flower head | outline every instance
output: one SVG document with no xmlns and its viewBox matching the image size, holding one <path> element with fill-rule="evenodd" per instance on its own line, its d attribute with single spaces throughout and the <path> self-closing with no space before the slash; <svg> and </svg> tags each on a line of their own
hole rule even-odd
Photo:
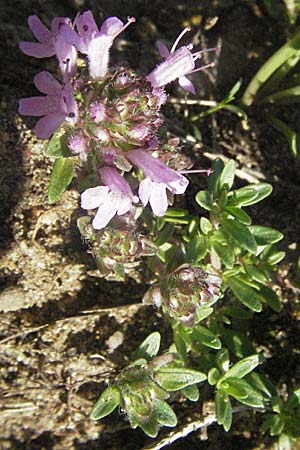
<svg viewBox="0 0 300 450">
<path fill-rule="evenodd" d="M 140 199 L 145 207 L 149 201 L 154 214 L 158 216 L 163 216 L 168 208 L 167 188 L 171 193 L 178 194 L 183 194 L 188 186 L 188 179 L 166 166 L 157 159 L 148 154 L 146 151 L 140 149 L 129 151 L 126 155 L 128 160 L 135 166 L 143 170 L 145 177 L 140 184 L 138 193 Z"/>
<path fill-rule="evenodd" d="M 90 116 L 95 123 L 100 123 L 104 120 L 106 116 L 105 111 L 105 107 L 103 103 L 97 102 L 95 102 L 91 104 L 89 108 L 89 112 Z"/>
<path fill-rule="evenodd" d="M 67 42 L 75 46 L 77 50 L 87 55 L 89 62 L 89 71 L 92 78 L 97 79 L 102 79 L 107 73 L 109 58 L 109 52 L 115 38 L 131 23 L 136 20 L 133 18 L 128 18 L 128 22 L 124 25 L 122 21 L 116 17 L 110 17 L 104 21 L 99 31 L 91 11 L 86 11 L 83 13 L 78 15 L 73 23 L 76 26 L 78 33 L 69 27 L 62 27 L 62 33 Z"/>
<path fill-rule="evenodd" d="M 80 159 L 84 162 L 87 160 L 87 153 L 92 150 L 90 150 L 88 145 L 87 144 L 87 140 L 83 135 L 77 134 L 73 134 L 75 135 L 70 136 L 68 140 L 68 146 L 72 154 L 77 155 L 78 155 Z"/>
<path fill-rule="evenodd" d="M 19 45 L 21 50 L 27 55 L 39 58 L 51 57 L 51 56 L 56 55 L 58 59 L 61 71 L 64 76 L 64 80 L 68 80 L 76 71 L 76 61 L 77 53 L 75 47 L 64 39 L 61 31 L 63 26 L 72 31 L 72 24 L 70 18 L 58 17 L 54 18 L 51 23 L 51 31 L 46 28 L 45 26 L 36 15 L 31 15 L 28 19 L 29 26 L 32 32 L 39 42 L 29 42 L 21 41 Z"/>
<path fill-rule="evenodd" d="M 34 130 L 37 137 L 43 139 L 48 139 L 59 126 L 66 120 L 72 123 L 75 123 L 78 117 L 77 105 L 73 97 L 72 88 L 70 84 L 61 85 L 49 72 L 43 71 L 34 77 L 34 83 L 37 89 L 47 96 L 41 96 L 25 98 L 19 101 L 19 105 L 18 112 L 23 115 L 36 116 L 45 116 L 38 120 Z"/>
<path fill-rule="evenodd" d="M 99 208 L 93 220 L 92 224 L 95 229 L 101 229 L 105 227 L 115 215 L 122 215 L 130 211 L 132 207 L 132 203 L 138 201 L 138 197 L 134 196 L 129 185 L 119 173 L 117 169 L 113 167 L 105 166 L 98 171 L 105 186 L 99 186 L 85 190 L 81 195 L 81 207 L 84 209 L 92 209 Z"/>
<path fill-rule="evenodd" d="M 177 79 L 182 88 L 194 94 L 195 94 L 195 89 L 193 83 L 185 76 L 197 71 L 202 70 L 213 65 L 213 63 L 195 69 L 195 63 L 202 55 L 203 51 L 192 53 L 193 46 L 191 43 L 187 46 L 183 46 L 176 50 L 181 38 L 191 29 L 187 26 L 180 34 L 175 41 L 170 51 L 163 42 L 159 41 L 158 44 L 158 49 L 160 54 L 164 61 L 157 66 L 146 78 L 151 84 L 153 88 L 157 88 L 162 87 L 171 82 Z"/>
</svg>

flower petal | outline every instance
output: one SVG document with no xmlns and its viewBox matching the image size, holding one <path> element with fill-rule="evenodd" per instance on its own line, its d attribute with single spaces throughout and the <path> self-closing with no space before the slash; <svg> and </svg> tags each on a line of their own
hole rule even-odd
<svg viewBox="0 0 300 450">
<path fill-rule="evenodd" d="M 168 207 L 168 203 L 166 191 L 166 187 L 164 184 L 160 183 L 154 183 L 153 181 L 149 202 L 151 206 L 153 213 L 157 216 L 163 216 L 165 213 Z"/>
<path fill-rule="evenodd" d="M 19 102 L 18 113 L 23 115 L 34 116 L 43 116 L 48 114 L 49 112 L 49 103 L 46 97 L 28 97 L 30 98 L 25 98 L 20 100 Z"/>
<path fill-rule="evenodd" d="M 153 184 L 150 178 L 144 178 L 140 183 L 138 193 L 140 199 L 144 207 L 145 206 L 146 206 L 149 201 L 150 195 L 151 195 L 152 185 Z"/>
<path fill-rule="evenodd" d="M 189 180 L 185 177 L 182 175 L 178 174 L 177 173 L 178 177 L 177 179 L 167 183 L 167 186 L 172 193 L 177 194 L 183 194 L 185 191 L 189 183 Z"/>
<path fill-rule="evenodd" d="M 193 94 L 196 94 L 195 88 L 192 82 L 185 76 L 180 76 L 178 80 L 180 86 L 185 90 Z"/>
<path fill-rule="evenodd" d="M 65 118 L 65 115 L 63 115 L 59 113 L 51 113 L 40 119 L 37 123 L 34 129 L 35 133 L 38 138 L 44 139 L 48 139 L 60 125 L 61 125 Z"/>
<path fill-rule="evenodd" d="M 85 12 L 77 16 L 74 22 L 74 25 L 76 25 L 79 35 L 88 41 L 92 38 L 92 36 L 98 33 L 99 32 L 98 28 L 91 11 L 85 11 Z"/>
<path fill-rule="evenodd" d="M 120 197 L 119 200 L 117 212 L 118 215 L 122 215 L 131 210 L 132 204 L 131 198 L 126 196 L 127 197 Z"/>
<path fill-rule="evenodd" d="M 101 229 L 105 227 L 115 215 L 117 211 L 117 206 L 119 206 L 114 203 L 115 202 L 107 201 L 100 206 L 94 219 L 92 223 L 92 224 L 95 229 Z"/>
<path fill-rule="evenodd" d="M 189 73 L 194 69 L 195 65 L 192 54 L 187 47 L 182 47 L 172 54 L 164 61 L 155 68 L 146 78 L 150 82 L 153 87 L 160 87 L 164 86 L 170 82 L 175 80 L 180 77 Z"/>
<path fill-rule="evenodd" d="M 72 45 L 76 47 L 77 50 L 83 53 L 87 53 L 87 48 L 83 40 L 71 27 L 67 25 L 63 25 L 61 28 L 61 34 L 65 40 L 67 42 Z"/>
<path fill-rule="evenodd" d="M 158 40 L 156 43 L 156 45 L 158 49 L 160 56 L 165 59 L 169 57 L 170 53 L 169 49 L 167 47 L 162 41 Z"/>
<path fill-rule="evenodd" d="M 42 58 L 49 57 L 55 55 L 55 51 L 52 45 L 46 44 L 47 43 L 42 43 L 28 42 L 22 41 L 18 44 L 21 50 L 24 54 L 38 58 Z"/>
<path fill-rule="evenodd" d="M 101 35 L 93 39 L 92 39 L 88 45 L 88 53 L 87 51 L 89 62 L 89 73 L 92 78 L 99 79 L 103 78 L 106 74 L 108 69 L 109 57 L 109 50 L 112 45 L 113 41 L 113 37 L 109 36 Z"/>
<path fill-rule="evenodd" d="M 124 25 L 122 21 L 116 17 L 108 17 L 103 23 L 100 29 L 100 33 L 109 36 L 114 36 L 118 34 L 123 29 Z"/>
<path fill-rule="evenodd" d="M 99 169 L 99 173 L 104 184 L 109 187 L 110 190 L 114 192 L 121 193 L 128 198 L 132 198 L 133 194 L 129 185 L 127 181 L 120 175 L 118 170 L 115 167 L 105 166 Z"/>
<path fill-rule="evenodd" d="M 84 209 L 93 209 L 97 208 L 102 204 L 109 201 L 109 197 L 108 194 L 109 190 L 108 187 L 104 186 L 97 186 L 97 187 L 86 189 L 81 195 L 81 207 Z"/>
<path fill-rule="evenodd" d="M 49 42 L 52 36 L 52 34 L 47 28 L 41 21 L 37 15 L 32 15 L 28 17 L 28 23 L 31 30 L 34 35 L 41 43 L 45 43 Z"/>
<path fill-rule="evenodd" d="M 34 78 L 34 83 L 37 89 L 41 92 L 47 94 L 53 95 L 57 95 L 61 92 L 62 88 L 62 86 L 49 72 L 45 71 L 38 73 Z"/>
</svg>

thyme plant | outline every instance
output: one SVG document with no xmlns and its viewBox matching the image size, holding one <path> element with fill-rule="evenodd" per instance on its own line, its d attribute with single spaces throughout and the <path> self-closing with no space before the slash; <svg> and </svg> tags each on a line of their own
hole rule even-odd
<svg viewBox="0 0 300 450">
<path fill-rule="evenodd" d="M 277 395 L 275 387 L 259 368 L 264 358 L 255 348 L 248 327 L 249 320 L 266 307 L 280 313 L 282 303 L 271 286 L 277 265 L 285 255 L 275 245 L 283 236 L 278 230 L 254 224 L 245 208 L 261 201 L 272 193 L 270 184 L 251 184 L 238 189 L 234 188 L 235 162 L 231 159 L 226 165 L 218 158 L 209 171 L 193 169 L 191 161 L 181 152 L 178 138 L 161 139 L 159 133 L 163 120 L 161 108 L 167 100 L 166 85 L 177 80 L 182 88 L 193 94 L 195 89 L 188 75 L 207 68 L 214 62 L 201 67 L 202 50 L 194 50 L 192 44 L 180 45 L 190 30 L 185 27 L 169 50 L 161 41 L 157 45 L 163 61 L 148 74 L 135 73 L 128 67 L 109 67 L 109 52 L 114 40 L 136 19 L 128 18 L 125 24 L 116 17 L 108 17 L 99 28 L 89 10 L 77 15 L 74 21 L 59 17 L 52 20 L 50 31 L 35 15 L 28 18 L 29 25 L 38 42 L 20 42 L 20 48 L 25 54 L 39 58 L 57 57 L 60 71 L 60 81 L 45 70 L 35 76 L 34 83 L 41 96 L 20 99 L 19 114 L 39 117 L 34 129 L 38 138 L 47 140 L 46 153 L 54 162 L 49 186 L 49 202 L 57 202 L 71 183 L 81 194 L 81 215 L 78 221 L 79 232 L 88 243 L 103 277 L 113 273 L 122 281 L 132 264 L 147 273 L 148 289 L 143 298 L 143 303 L 161 309 L 174 335 L 169 348 L 159 355 L 161 337 L 158 331 L 151 333 L 132 355 L 131 360 L 102 393 L 91 414 L 92 419 L 101 419 L 118 407 L 126 414 L 132 428 L 141 427 L 148 436 L 155 437 L 161 426 L 174 427 L 178 421 L 171 404 L 181 396 L 192 402 L 201 402 L 204 382 L 214 403 L 217 422 L 228 431 L 232 422 L 232 405 L 240 403 L 261 412 L 273 409 L 266 417 L 263 427 L 273 433 L 295 438 L 295 428 L 285 411 L 299 410 L 299 396 L 297 390 L 286 405 Z M 207 189 L 196 193 L 197 211 L 172 207 L 175 194 L 183 195 L 189 187 L 188 172 L 204 172 L 208 180 Z M 86 62 L 77 65 L 77 53 L 86 55 Z M 241 328 L 236 325 L 242 321 L 246 324 Z"/>
</svg>

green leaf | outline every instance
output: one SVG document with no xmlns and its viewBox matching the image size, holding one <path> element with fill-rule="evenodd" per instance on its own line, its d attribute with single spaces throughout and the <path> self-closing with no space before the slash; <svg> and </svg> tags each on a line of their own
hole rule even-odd
<svg viewBox="0 0 300 450">
<path fill-rule="evenodd" d="M 94 406 L 90 417 L 94 420 L 98 420 L 110 414 L 120 403 L 120 394 L 119 390 L 115 385 L 111 385 L 106 389 L 104 391 Z"/>
<path fill-rule="evenodd" d="M 279 415 L 275 415 L 273 422 L 273 423 L 270 428 L 270 436 L 273 436 L 280 435 L 283 430 L 285 425 L 285 422 Z"/>
<path fill-rule="evenodd" d="M 171 238 L 175 227 L 173 224 L 169 223 L 167 223 L 159 233 L 158 237 L 156 238 L 155 243 L 158 246 L 160 246 L 164 244 Z"/>
<path fill-rule="evenodd" d="M 242 378 L 252 371 L 255 368 L 260 364 L 261 360 L 261 359 L 260 355 L 256 354 L 255 355 L 251 355 L 243 359 L 235 364 L 223 375 L 222 380 L 230 377 L 231 378 Z"/>
<path fill-rule="evenodd" d="M 239 117 L 244 118 L 242 119 L 247 120 L 248 117 L 245 111 L 241 108 L 235 105 L 224 105 L 223 108 L 224 109 L 234 113 Z"/>
<path fill-rule="evenodd" d="M 184 388 L 181 391 L 182 393 L 188 400 L 193 401 L 195 402 L 199 400 L 199 390 L 196 385 L 191 385 Z"/>
<path fill-rule="evenodd" d="M 209 211 L 212 210 L 213 204 L 213 200 L 211 194 L 207 191 L 199 191 L 196 195 L 195 200 L 196 198 L 196 201 L 200 206 Z"/>
<path fill-rule="evenodd" d="M 232 277 L 227 280 L 230 288 L 237 298 L 246 306 L 250 309 L 256 312 L 260 312 L 262 309 L 261 298 L 258 291 L 251 287 L 237 278 Z"/>
<path fill-rule="evenodd" d="M 74 163 L 73 158 L 59 158 L 55 160 L 52 171 L 50 180 L 48 196 L 50 202 L 52 203 L 58 200 L 65 191 L 72 180 L 74 175 Z"/>
<path fill-rule="evenodd" d="M 212 228 L 212 223 L 206 218 L 205 217 L 201 217 L 200 222 L 200 228 L 203 234 L 207 235 L 208 233 L 212 231 L 213 227 Z"/>
<path fill-rule="evenodd" d="M 200 235 L 195 237 L 189 242 L 187 243 L 186 248 L 186 262 L 193 264 L 194 264 L 203 259 L 207 252 L 207 246 L 206 239 L 205 237 Z"/>
<path fill-rule="evenodd" d="M 261 254 L 261 259 L 268 264 L 273 265 L 275 265 L 279 263 L 285 256 L 285 252 L 281 251 L 279 251 L 271 245 L 267 247 L 266 247 Z"/>
<path fill-rule="evenodd" d="M 213 332 L 206 328 L 200 325 L 196 325 L 198 326 L 195 326 L 192 333 L 191 334 L 192 338 L 195 339 L 203 345 L 214 349 L 220 349 L 222 345 L 221 341 L 220 340 Z"/>
<path fill-rule="evenodd" d="M 45 152 L 47 156 L 53 157 L 56 158 L 61 158 L 73 156 L 69 149 L 67 144 L 69 136 L 66 133 L 63 127 L 62 127 L 56 131 L 51 138 L 47 144 Z"/>
<path fill-rule="evenodd" d="M 248 251 L 255 254 L 257 250 L 257 245 L 255 240 L 248 228 L 235 220 L 231 220 L 223 218 L 221 222 L 226 232 L 243 248 Z"/>
<path fill-rule="evenodd" d="M 188 217 L 189 215 L 188 211 L 186 210 L 173 208 L 169 208 L 166 212 L 164 216 L 165 217 L 171 217 L 175 218 L 182 217 Z"/>
<path fill-rule="evenodd" d="M 238 400 L 247 398 L 247 392 L 244 387 L 240 386 L 239 381 L 241 381 L 237 378 L 229 378 L 225 380 L 221 382 L 220 381 L 220 386 L 223 391 L 224 391 L 229 395 L 230 395 Z"/>
<path fill-rule="evenodd" d="M 156 380 L 160 386 L 164 389 L 168 391 L 176 391 L 184 388 L 190 385 L 202 382 L 206 379 L 206 374 L 190 369 L 183 368 L 179 367 L 169 367 L 165 366 L 160 368 L 154 375 Z"/>
<path fill-rule="evenodd" d="M 247 375 L 247 380 L 255 390 L 262 392 L 266 397 L 270 399 L 274 396 L 276 395 L 276 390 L 272 382 L 263 374 L 255 372 L 251 372 L 251 373 Z"/>
<path fill-rule="evenodd" d="M 229 160 L 226 164 L 220 176 L 220 189 L 222 189 L 226 184 L 229 192 L 233 184 L 234 179 L 235 175 L 235 161 L 233 160 Z"/>
<path fill-rule="evenodd" d="M 155 407 L 156 412 L 157 416 L 157 421 L 162 425 L 169 427 L 175 427 L 177 424 L 177 418 L 173 410 L 169 405 L 168 403 L 163 400 L 156 400 Z"/>
<path fill-rule="evenodd" d="M 230 400 L 227 394 L 219 390 L 218 390 L 215 395 L 215 403 L 216 415 L 217 421 L 219 425 L 223 425 L 223 426 L 226 432 L 230 429 L 232 420 L 232 410 Z"/>
<path fill-rule="evenodd" d="M 235 218 L 240 222 L 243 224 L 248 225 L 250 225 L 252 221 L 249 215 L 240 208 L 239 207 L 231 206 L 226 206 L 225 211 L 232 215 Z"/>
<path fill-rule="evenodd" d="M 230 247 L 219 242 L 215 240 L 211 241 L 213 248 L 217 254 L 220 258 L 222 263 L 228 268 L 232 268 L 234 264 L 234 254 L 232 246 Z"/>
<path fill-rule="evenodd" d="M 225 348 L 221 348 L 217 353 L 216 358 L 216 362 L 218 366 L 222 372 L 227 372 L 229 369 L 229 364 L 230 362 L 229 357 L 229 353 L 227 349 Z"/>
<path fill-rule="evenodd" d="M 250 355 L 255 352 L 255 350 L 250 340 L 242 333 L 228 329 L 223 331 L 223 335 L 226 345 L 238 358 L 242 358 L 246 356 Z"/>
<path fill-rule="evenodd" d="M 224 167 L 224 165 L 223 161 L 219 158 L 217 158 L 213 163 L 212 167 L 213 171 L 213 173 L 209 176 L 208 181 L 209 186 L 209 190 L 213 195 L 215 199 L 218 195 L 219 185 L 219 179 L 222 171 Z"/>
<path fill-rule="evenodd" d="M 222 313 L 223 313 L 232 317 L 243 320 L 244 319 L 251 319 L 252 317 L 252 313 L 242 308 L 230 305 L 229 305 L 222 308 Z"/>
<path fill-rule="evenodd" d="M 133 359 L 145 358 L 145 359 L 149 361 L 154 358 L 153 357 L 157 355 L 158 352 L 160 347 L 161 337 L 159 332 L 155 331 L 148 336 L 139 346 L 137 350 L 132 355 Z"/>
<path fill-rule="evenodd" d="M 260 183 L 258 184 L 251 184 L 237 190 L 232 191 L 229 195 L 231 195 L 230 199 L 230 203 L 234 206 L 249 206 L 259 202 L 271 194 L 273 188 L 270 184 L 264 183 Z"/>
<path fill-rule="evenodd" d="M 138 421 L 138 425 L 144 432 L 146 434 L 150 437 L 154 438 L 157 436 L 158 432 L 158 428 L 157 419 L 155 414 L 152 414 L 147 422 Z"/>
<path fill-rule="evenodd" d="M 239 402 L 255 408 L 255 407 L 260 408 L 264 408 L 264 400 L 262 394 L 254 389 L 247 381 L 243 379 L 239 379 L 238 383 L 240 388 L 245 390 L 247 394 L 247 396 L 242 398 L 238 398 Z"/>
<path fill-rule="evenodd" d="M 214 367 L 210 369 L 208 373 L 208 382 L 210 385 L 214 385 L 217 384 L 218 380 L 221 378 L 221 374 L 219 370 L 215 367 Z"/>
<path fill-rule="evenodd" d="M 196 318 L 195 323 L 199 323 L 200 322 L 206 318 L 213 313 L 213 309 L 212 307 L 208 307 L 204 305 L 199 307 L 198 306 L 196 313 Z"/>
<path fill-rule="evenodd" d="M 265 282 L 266 278 L 266 272 L 250 264 L 248 264 L 244 263 L 244 267 L 247 274 L 250 278 L 252 280 L 254 280 L 262 283 Z"/>
<path fill-rule="evenodd" d="M 259 226 L 254 225 L 249 227 L 249 229 L 256 241 L 259 246 L 266 245 L 278 242 L 279 241 L 283 238 L 283 234 L 278 231 L 274 229 L 269 227 Z"/>
<path fill-rule="evenodd" d="M 181 360 L 185 362 L 186 360 L 187 352 L 187 348 L 185 340 L 184 340 L 179 332 L 174 330 L 173 338 L 178 355 Z"/>
<path fill-rule="evenodd" d="M 282 309 L 282 306 L 280 302 L 279 298 L 275 292 L 270 288 L 266 286 L 262 285 L 259 285 L 259 292 L 261 296 L 262 301 L 266 302 L 269 307 L 274 311 L 279 313 Z"/>
</svg>

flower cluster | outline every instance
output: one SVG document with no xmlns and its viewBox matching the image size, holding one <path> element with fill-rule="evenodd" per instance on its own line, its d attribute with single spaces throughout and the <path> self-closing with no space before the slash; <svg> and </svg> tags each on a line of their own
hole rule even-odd
<svg viewBox="0 0 300 450">
<path fill-rule="evenodd" d="M 214 303 L 218 296 L 221 285 L 221 279 L 215 275 L 206 273 L 201 268 L 194 268 L 187 264 L 184 264 L 172 273 L 161 279 L 160 282 L 151 286 L 144 296 L 143 301 L 146 304 L 151 304 L 158 307 L 162 307 L 171 317 L 179 321 L 184 325 L 188 327 L 193 327 L 197 320 L 197 310 L 202 305 L 208 305 Z"/>
<path fill-rule="evenodd" d="M 202 52 L 192 52 L 192 44 L 178 48 L 179 42 L 189 29 L 185 28 L 176 40 L 170 51 L 161 41 L 158 48 L 164 61 L 145 77 L 138 76 L 128 69 L 120 68 L 110 73 L 109 68 L 109 54 L 115 38 L 136 20 L 130 16 L 125 24 L 118 17 L 109 17 L 98 27 L 90 10 L 86 11 L 77 15 L 73 23 L 69 18 L 59 17 L 52 20 L 50 30 L 34 15 L 28 19 L 30 29 L 38 42 L 20 42 L 20 48 L 25 54 L 39 58 L 44 58 L 56 55 L 61 73 L 62 82 L 57 81 L 51 74 L 45 71 L 38 74 L 34 79 L 35 86 L 44 95 L 21 99 L 19 105 L 19 114 L 41 117 L 34 128 L 38 138 L 49 139 L 58 128 L 61 141 L 66 142 L 70 157 L 77 157 L 81 167 L 81 173 L 88 180 L 93 180 L 90 184 L 84 183 L 85 188 L 81 195 L 81 208 L 88 210 L 97 210 L 92 223 L 94 229 L 99 230 L 105 228 L 115 216 L 126 216 L 134 213 L 136 205 L 140 202 L 144 207 L 149 203 L 155 216 L 163 216 L 172 200 L 172 194 L 183 194 L 188 186 L 188 179 L 175 169 L 169 167 L 157 157 L 161 152 L 161 145 L 157 137 L 158 130 L 162 123 L 160 109 L 167 97 L 164 89 L 167 84 L 177 79 L 182 87 L 191 92 L 195 92 L 193 83 L 185 76 L 203 68 L 195 68 L 195 63 L 201 56 Z M 77 67 L 77 52 L 87 56 L 87 68 Z"/>
</svg>

